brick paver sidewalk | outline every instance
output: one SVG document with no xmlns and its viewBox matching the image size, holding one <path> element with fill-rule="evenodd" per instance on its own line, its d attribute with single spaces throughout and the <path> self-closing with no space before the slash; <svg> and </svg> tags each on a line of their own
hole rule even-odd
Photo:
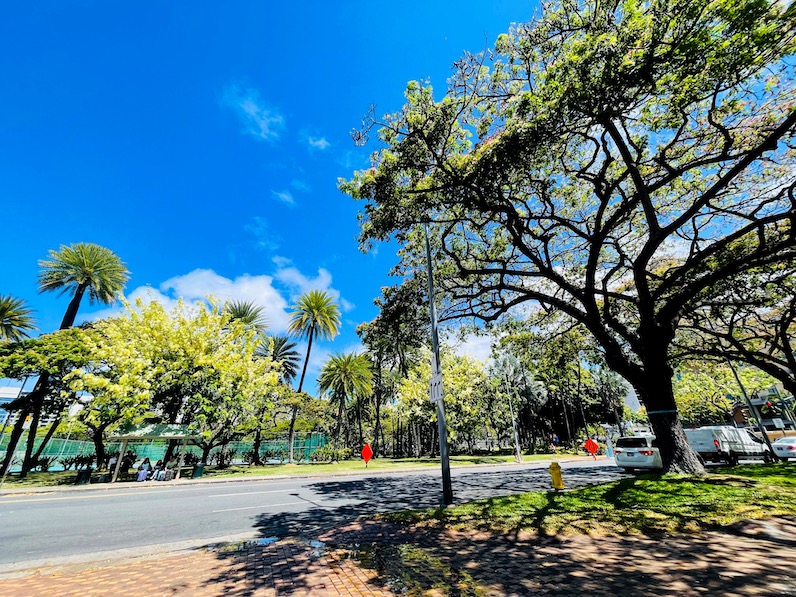
<svg viewBox="0 0 796 597">
<path fill-rule="evenodd" d="M 250 595 L 429 595 L 732 595 L 796 595 L 796 519 L 777 519 L 770 521 L 751 521 L 723 531 L 668 536 L 657 539 L 646 537 L 620 537 L 594 538 L 582 535 L 563 538 L 540 538 L 526 532 L 497 536 L 484 533 L 401 527 L 374 522 L 354 523 L 327 532 L 317 541 L 290 539 L 244 543 L 138 559 L 40 569 L 36 573 L 0 579 L 0 596 L 44 596 L 187 595 L 191 596 Z"/>
</svg>

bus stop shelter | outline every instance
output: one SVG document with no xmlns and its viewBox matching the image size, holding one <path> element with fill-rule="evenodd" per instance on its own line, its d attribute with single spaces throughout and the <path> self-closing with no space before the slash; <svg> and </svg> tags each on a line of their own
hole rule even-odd
<svg viewBox="0 0 796 597">
<path fill-rule="evenodd" d="M 178 462 L 176 469 L 175 478 L 179 479 L 188 440 L 196 439 L 200 436 L 191 433 L 188 425 L 172 424 L 143 424 L 124 428 L 119 434 L 114 436 L 113 440 L 121 440 L 122 444 L 112 477 L 111 482 L 116 482 L 124 455 L 130 441 L 142 441 L 158 439 L 179 441 Z"/>
</svg>

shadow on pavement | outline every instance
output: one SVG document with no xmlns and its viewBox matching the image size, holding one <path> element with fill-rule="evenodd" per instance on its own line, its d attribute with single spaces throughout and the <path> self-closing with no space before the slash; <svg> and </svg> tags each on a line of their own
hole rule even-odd
<svg viewBox="0 0 796 597">
<path fill-rule="evenodd" d="M 219 559 L 231 560 L 228 572 L 212 580 L 230 588 L 230 594 L 246 594 L 234 592 L 244 578 L 250 590 L 263 587 L 279 588 L 276 594 L 313 593 L 320 568 L 340 566 L 341 551 L 350 555 L 368 557 L 347 545 L 332 556 L 323 546 L 313 546 L 312 540 L 323 534 L 326 542 L 339 545 L 341 541 L 335 540 L 335 530 L 356 521 L 360 517 L 388 511 L 439 507 L 441 498 L 440 477 L 425 473 L 413 473 L 400 477 L 380 477 L 341 479 L 313 483 L 295 497 L 315 503 L 317 507 L 305 512 L 257 515 L 255 525 L 261 537 L 296 538 L 262 546 L 251 544 L 217 553 Z M 453 486 L 456 503 L 523 492 L 549 489 L 550 478 L 546 468 L 529 468 L 506 471 L 483 471 L 454 474 Z M 564 469 L 567 488 L 610 481 L 623 477 L 619 470 L 611 467 L 573 467 Z M 367 582 L 371 593 L 381 586 L 381 570 L 375 564 L 369 568 L 373 572 L 358 580 Z M 370 562 L 386 561 L 381 554 Z M 415 543 L 413 535 L 405 537 L 405 541 Z M 390 532 L 400 534 L 400 529 L 391 528 Z"/>
</svg>

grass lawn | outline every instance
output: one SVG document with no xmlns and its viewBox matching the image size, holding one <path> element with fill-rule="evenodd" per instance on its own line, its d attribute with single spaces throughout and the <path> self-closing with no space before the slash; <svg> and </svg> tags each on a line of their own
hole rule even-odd
<svg viewBox="0 0 796 597">
<path fill-rule="evenodd" d="M 333 463 L 312 463 L 267 465 L 259 467 L 243 465 L 236 465 L 225 468 L 210 466 L 205 467 L 204 475 L 209 478 L 242 478 L 256 476 L 264 476 L 342 473 L 359 473 L 367 471 L 382 472 L 421 467 L 440 467 L 439 460 L 426 458 L 413 459 L 409 458 L 399 459 L 380 458 L 369 462 L 367 470 L 362 460 L 351 460 Z M 26 479 L 21 479 L 14 473 L 7 475 L 3 486 L 10 488 L 44 487 L 74 484 L 77 474 L 75 470 L 50 472 L 31 472 Z M 464 466 L 476 464 L 491 464 L 514 463 L 513 455 L 497 456 L 451 456 L 450 461 L 451 466 Z M 523 455 L 524 462 L 530 462 L 550 459 L 551 455 L 547 454 Z M 191 477 L 191 467 L 183 467 L 182 477 Z M 92 475 L 92 482 L 99 482 L 99 472 Z"/>
<path fill-rule="evenodd" d="M 796 514 L 796 463 L 735 466 L 729 474 L 711 474 L 705 477 L 651 474 L 564 492 L 536 492 L 483 500 L 449 508 L 383 514 L 379 518 L 408 524 L 439 525 L 464 529 L 477 529 L 502 533 L 523 530 L 549 535 L 584 533 L 593 535 L 656 534 L 717 528 L 743 520 Z"/>
</svg>

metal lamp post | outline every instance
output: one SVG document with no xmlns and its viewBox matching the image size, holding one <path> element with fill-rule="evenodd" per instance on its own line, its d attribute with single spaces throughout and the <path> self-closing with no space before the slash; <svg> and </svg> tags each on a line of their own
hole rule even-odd
<svg viewBox="0 0 796 597">
<path fill-rule="evenodd" d="M 446 424 L 445 416 L 439 346 L 436 311 L 434 297 L 434 291 L 432 267 L 428 228 L 424 225 L 425 244 L 427 261 L 428 293 L 431 323 L 432 345 L 433 350 L 432 355 L 430 391 L 430 400 L 436 403 L 437 410 L 439 445 L 441 463 L 443 490 L 443 505 L 450 505 L 453 501 L 453 495 L 451 482 Z"/>
</svg>

